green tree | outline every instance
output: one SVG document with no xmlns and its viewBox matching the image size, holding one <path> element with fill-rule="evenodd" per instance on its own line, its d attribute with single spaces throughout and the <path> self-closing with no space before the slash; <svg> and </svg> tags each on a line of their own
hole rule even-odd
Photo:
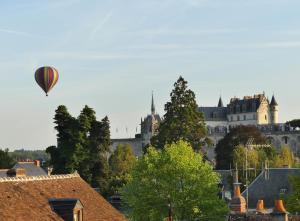
<svg viewBox="0 0 300 221">
<path fill-rule="evenodd" d="M 291 213 L 299 213 L 300 209 L 300 176 L 290 176 L 289 178 L 289 182 L 292 187 L 292 193 L 287 196 L 286 199 L 285 205 L 287 210 Z"/>
<path fill-rule="evenodd" d="M 293 154 L 290 148 L 286 145 L 284 146 L 282 146 L 280 152 L 275 156 L 270 164 L 272 166 L 277 168 L 286 167 L 293 167 L 295 164 L 295 162 Z"/>
<path fill-rule="evenodd" d="M 293 119 L 295 120 L 288 121 L 287 124 L 288 124 L 292 127 L 297 128 L 295 127 L 300 127 L 300 119 Z"/>
<path fill-rule="evenodd" d="M 0 149 L 0 169 L 9 169 L 13 166 L 15 162 L 12 157 L 9 156 L 8 148 L 4 150 Z"/>
<path fill-rule="evenodd" d="M 172 100 L 165 104 L 165 110 L 166 112 L 158 130 L 158 134 L 153 137 L 151 141 L 152 145 L 160 149 L 164 147 L 164 145 L 181 140 L 181 139 L 189 142 L 196 151 L 200 150 L 203 145 L 210 140 L 206 136 L 207 133 L 204 121 L 203 113 L 198 111 L 198 106 L 195 100 L 195 95 L 193 91 L 187 88 L 187 82 L 180 76 L 176 83 L 175 81 L 174 88 L 170 95 Z"/>
<path fill-rule="evenodd" d="M 143 157 L 139 158 L 131 172 L 131 179 L 124 187 L 121 192 L 122 199 L 127 207 L 131 220 L 156 221 L 162 220 L 168 216 L 169 211 L 172 211 L 172 216 L 174 220 L 224 220 L 228 210 L 226 204 L 217 197 L 218 189 L 217 185 L 220 180 L 219 176 L 214 172 L 209 164 L 203 161 L 202 154 L 194 152 L 191 146 L 186 141 L 179 141 L 172 144 L 168 144 L 160 151 L 152 147 L 149 148 L 147 153 Z"/>
<path fill-rule="evenodd" d="M 57 131 L 57 146 L 49 146 L 46 151 L 50 154 L 51 158 L 50 163 L 53 167 L 53 173 L 57 174 L 66 173 L 73 173 L 76 169 L 82 177 L 94 187 L 98 187 L 103 195 L 107 194 L 109 179 L 109 167 L 107 157 L 110 144 L 110 140 L 109 121 L 107 117 L 103 118 L 101 121 L 97 121 L 95 111 L 91 108 L 87 106 L 84 107 L 77 118 L 72 117 L 68 112 L 65 106 L 62 105 L 57 108 L 55 116 L 55 128 Z"/>
<path fill-rule="evenodd" d="M 51 158 L 50 160 L 50 164 L 53 165 L 53 173 L 58 174 L 71 173 L 75 171 L 77 166 L 79 162 L 78 162 L 75 154 L 77 151 L 75 150 L 81 147 L 76 143 L 76 137 L 78 137 L 76 133 L 78 130 L 78 124 L 76 118 L 72 117 L 65 106 L 62 105 L 57 108 L 56 113 L 54 119 L 54 123 L 56 124 L 55 128 L 57 131 L 57 146 L 51 146 L 46 149 L 46 152 L 50 154 Z"/>
<path fill-rule="evenodd" d="M 229 169 L 231 164 L 233 163 L 233 151 L 237 146 L 241 145 L 245 145 L 250 137 L 254 139 L 254 143 L 257 144 L 266 144 L 267 140 L 265 136 L 254 126 L 245 126 L 241 125 L 231 129 L 229 133 L 222 139 L 220 140 L 216 146 L 215 152 L 216 154 L 216 164 L 217 162 L 216 168 L 219 169 Z"/>
<path fill-rule="evenodd" d="M 128 182 L 129 178 L 129 173 L 136 161 L 136 158 L 133 151 L 131 146 L 127 144 L 119 144 L 116 149 L 111 156 L 109 160 L 109 163 L 111 172 L 110 187 L 110 193 L 113 194 L 118 192 L 121 187 L 122 187 Z"/>
</svg>

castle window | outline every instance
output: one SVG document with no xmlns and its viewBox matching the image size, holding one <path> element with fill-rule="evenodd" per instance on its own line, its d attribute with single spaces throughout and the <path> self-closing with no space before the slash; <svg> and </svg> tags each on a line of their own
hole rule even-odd
<svg viewBox="0 0 300 221">
<path fill-rule="evenodd" d="M 240 116 L 238 114 L 237 119 L 237 121 L 240 121 Z"/>
<path fill-rule="evenodd" d="M 265 120 L 267 120 L 267 115 L 265 115 Z"/>
<path fill-rule="evenodd" d="M 246 104 L 243 104 L 242 107 L 242 111 L 245 112 L 246 112 Z"/>
<path fill-rule="evenodd" d="M 231 116 L 231 121 L 233 121 L 233 116 Z"/>
<path fill-rule="evenodd" d="M 244 120 L 246 120 L 246 115 L 244 115 Z"/>
<path fill-rule="evenodd" d="M 256 120 L 256 116 L 257 115 L 253 114 L 253 119 Z"/>
</svg>

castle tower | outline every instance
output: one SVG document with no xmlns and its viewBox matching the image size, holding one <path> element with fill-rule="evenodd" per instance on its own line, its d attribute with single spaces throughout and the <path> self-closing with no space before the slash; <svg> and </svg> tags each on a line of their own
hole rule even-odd
<svg viewBox="0 0 300 221">
<path fill-rule="evenodd" d="M 275 124 L 279 123 L 278 110 L 279 112 L 278 104 L 273 94 L 270 105 L 271 123 L 271 124 Z"/>
<path fill-rule="evenodd" d="M 155 115 L 155 107 L 154 102 L 153 93 L 152 91 L 152 95 L 151 108 L 151 114 L 154 115 Z"/>
<path fill-rule="evenodd" d="M 221 96 L 220 97 L 218 103 L 218 107 L 224 107 L 223 102 Z"/>
</svg>

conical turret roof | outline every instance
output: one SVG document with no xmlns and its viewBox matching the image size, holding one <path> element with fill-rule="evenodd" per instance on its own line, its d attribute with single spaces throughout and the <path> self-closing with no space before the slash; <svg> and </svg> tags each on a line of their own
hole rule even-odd
<svg viewBox="0 0 300 221">
<path fill-rule="evenodd" d="M 270 105 L 274 106 L 278 106 L 278 104 L 273 94 Z"/>
</svg>

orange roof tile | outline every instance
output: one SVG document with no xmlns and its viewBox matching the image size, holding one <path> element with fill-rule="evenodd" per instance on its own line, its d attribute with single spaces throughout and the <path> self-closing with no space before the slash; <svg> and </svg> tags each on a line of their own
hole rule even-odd
<svg viewBox="0 0 300 221">
<path fill-rule="evenodd" d="M 0 214 L 1 220 L 12 221 L 25 221 L 23 220 L 38 221 L 42 220 L 45 221 L 60 221 L 62 220 L 56 213 L 52 211 L 48 201 L 51 198 L 79 198 L 84 207 L 83 212 L 84 220 L 99 221 L 126 221 L 125 217 L 115 209 L 101 196 L 95 191 L 83 180 L 78 175 L 74 174 L 72 175 L 42 176 L 38 177 L 12 178 L 0 178 Z"/>
</svg>

